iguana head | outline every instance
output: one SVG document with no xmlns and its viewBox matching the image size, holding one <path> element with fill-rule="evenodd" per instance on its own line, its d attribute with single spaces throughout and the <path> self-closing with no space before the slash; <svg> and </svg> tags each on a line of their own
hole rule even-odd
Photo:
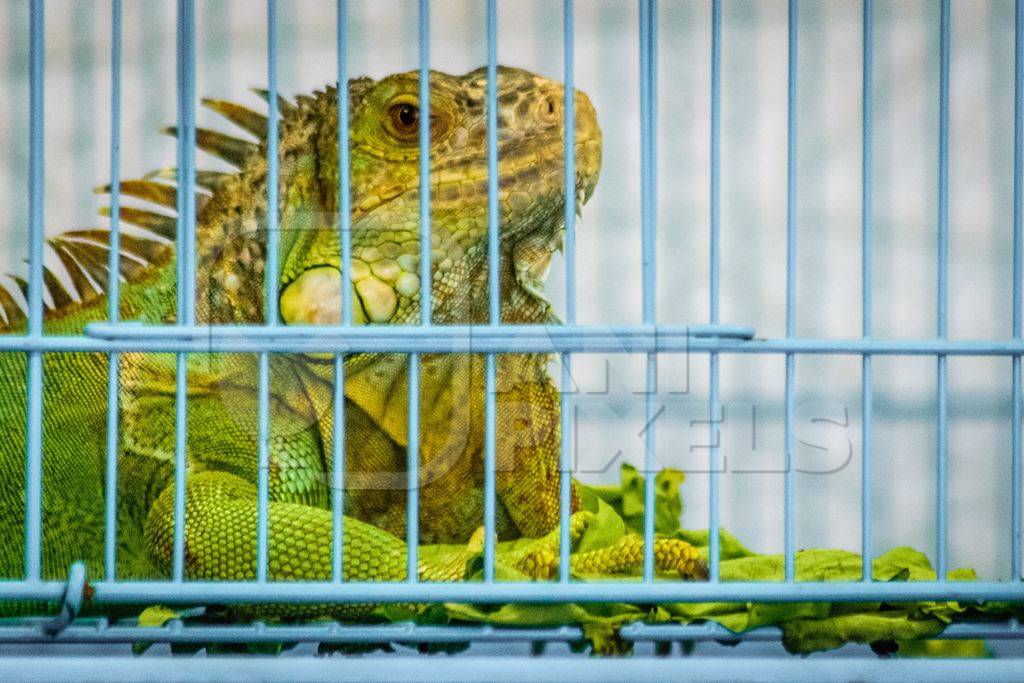
<svg viewBox="0 0 1024 683">
<path fill-rule="evenodd" d="M 409 72 L 374 81 L 366 78 L 350 80 L 351 237 L 353 257 L 347 300 L 356 323 L 399 323 L 419 320 L 419 133 L 418 72 Z M 563 86 L 520 69 L 498 69 L 498 216 L 502 270 L 500 275 L 503 320 L 540 322 L 547 319 L 548 307 L 543 298 L 543 280 L 551 255 L 560 245 L 564 213 Z M 433 320 L 437 322 L 481 322 L 487 320 L 487 177 L 486 69 L 459 76 L 431 72 L 431 255 Z M 253 141 L 206 129 L 196 129 L 196 146 L 235 167 L 236 172 L 196 172 L 197 320 L 204 323 L 258 322 L 263 318 L 267 189 L 267 117 L 228 101 L 206 100 L 202 102 L 257 139 Z M 280 208 L 280 269 L 278 287 L 281 318 L 287 323 L 332 323 L 340 320 L 341 297 L 338 201 L 337 90 L 329 88 L 312 96 L 299 95 L 295 103 L 279 98 Z M 176 208 L 175 168 L 120 182 L 120 195 L 158 208 L 120 205 L 120 220 L 143 228 L 142 235 L 121 235 L 120 277 L 129 282 L 161 282 L 148 289 L 150 304 L 122 306 L 123 315 L 160 323 L 175 319 L 172 282 L 159 276 L 175 256 L 168 242 L 176 236 L 177 220 L 165 211 Z M 67 232 L 47 240 L 65 270 L 66 282 L 46 264 L 47 320 L 64 319 L 101 301 L 105 288 L 109 231 L 91 229 Z M 585 94 L 575 91 L 575 199 L 577 212 L 593 191 L 600 167 L 601 138 L 595 112 Z M 24 324 L 24 313 L 9 284 L 27 292 L 27 282 L 17 277 L 0 281 L 0 330 Z"/>
<path fill-rule="evenodd" d="M 374 81 L 361 79 L 350 82 L 351 238 L 353 256 L 348 300 L 356 323 L 416 323 L 419 318 L 420 284 L 419 271 L 419 127 L 423 118 L 418 99 L 418 72 L 409 72 Z M 486 319 L 488 176 L 486 97 L 486 69 L 478 69 L 460 77 L 432 71 L 430 98 L 430 199 L 433 318 L 434 322 L 472 322 Z M 519 69 L 498 69 L 498 213 L 503 263 L 503 285 L 536 292 L 553 251 L 560 245 L 564 213 L 563 89 L 561 84 Z M 310 105 L 323 109 L 317 134 L 317 179 L 324 216 L 306 222 L 282 212 L 280 315 L 288 323 L 335 323 L 341 321 L 340 242 L 337 229 L 338 177 L 336 94 L 329 92 Z M 576 211 L 592 195 L 600 169 L 601 137 L 594 108 L 585 94 L 575 91 Z M 287 229 L 289 219 L 301 225 L 300 230 Z"/>
</svg>

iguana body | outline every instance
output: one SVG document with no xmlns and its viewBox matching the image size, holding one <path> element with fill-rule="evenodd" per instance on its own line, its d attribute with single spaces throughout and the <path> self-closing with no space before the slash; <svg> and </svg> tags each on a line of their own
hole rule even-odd
<svg viewBox="0 0 1024 683">
<path fill-rule="evenodd" d="M 377 81 L 350 81 L 353 279 L 344 296 L 357 323 L 414 324 L 419 322 L 417 74 L 400 74 Z M 256 357 L 244 354 L 191 354 L 188 361 L 188 473 L 185 568 L 189 578 L 248 579 L 255 577 L 257 448 Z M 498 86 L 502 320 L 511 323 L 555 321 L 540 294 L 546 264 L 560 240 L 563 210 L 561 85 L 520 70 L 501 69 Z M 487 322 L 485 71 L 458 77 L 435 73 L 431 77 L 432 321 L 437 324 Z M 271 364 L 270 579 L 327 579 L 330 573 L 333 365 L 316 357 L 273 355 Z M 406 574 L 404 545 L 407 360 L 405 355 L 363 354 L 346 360 L 346 485 L 345 574 L 350 579 L 400 579 Z M 85 560 L 91 577 L 102 576 L 107 359 L 103 354 L 47 354 L 44 367 L 43 576 L 63 578 L 71 561 Z M 281 104 L 280 137 L 280 313 L 287 324 L 338 322 L 341 315 L 336 92 L 328 91 Z M 118 493 L 118 579 L 168 576 L 172 560 L 175 363 L 172 355 L 126 353 L 121 356 L 121 421 Z M 197 176 L 210 193 L 197 200 L 197 320 L 201 323 L 262 322 L 266 197 L 266 146 L 199 130 L 198 145 L 237 165 L 238 173 Z M 483 358 L 464 354 L 438 354 L 422 358 L 420 528 L 423 541 L 464 543 L 482 522 Z M 541 537 L 555 527 L 558 517 L 558 397 L 541 355 L 506 354 L 498 364 L 499 533 L 504 537 Z M 23 570 L 25 359 L 23 354 L 0 354 L 0 517 L 0 574 L 17 579 Z M 88 322 L 106 319 L 106 233 L 81 231 L 50 240 L 76 291 L 72 296 L 48 269 L 46 285 L 54 304 L 45 321 L 47 334 L 78 334 Z M 176 319 L 174 253 L 166 240 L 122 236 L 121 319 L 163 324 Z M 577 204 L 590 197 L 600 165 L 600 135 L 593 109 L 584 95 L 576 93 Z M 619 548 L 575 557 L 574 563 L 592 573 L 636 570 L 639 541 L 632 537 Z M 702 572 L 694 550 L 683 542 L 656 547 L 659 566 L 689 575 Z M 419 572 L 427 579 L 464 579 L 465 557 L 426 553 Z M 175 187 L 151 180 L 122 183 L 122 193 L 172 208 Z M 173 237 L 174 219 L 152 210 L 124 208 L 122 218 L 164 238 Z M 266 118 L 234 104 L 208 103 L 263 141 Z M 536 577 L 550 574 L 557 553 L 519 554 L 512 560 Z M 25 326 L 16 302 L 0 288 L 0 310 L 9 322 L 0 332 L 22 332 Z"/>
</svg>

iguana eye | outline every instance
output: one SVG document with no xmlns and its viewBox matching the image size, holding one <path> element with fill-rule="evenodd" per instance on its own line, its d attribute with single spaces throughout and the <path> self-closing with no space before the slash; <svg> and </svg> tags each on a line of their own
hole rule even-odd
<svg viewBox="0 0 1024 683">
<path fill-rule="evenodd" d="M 400 137 L 406 137 L 414 135 L 418 133 L 419 116 L 419 111 L 416 105 L 409 103 L 396 103 L 389 108 L 389 117 L 392 129 L 395 134 Z"/>
</svg>

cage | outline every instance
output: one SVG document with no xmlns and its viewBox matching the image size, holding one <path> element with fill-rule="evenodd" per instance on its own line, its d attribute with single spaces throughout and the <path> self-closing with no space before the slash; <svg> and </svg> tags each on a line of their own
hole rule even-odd
<svg viewBox="0 0 1024 683">
<path fill-rule="evenodd" d="M 19 676 L 284 677 L 652 678 L 1007 677 L 1020 675 L 1021 526 L 1021 245 L 1024 148 L 1024 1 L 831 3 L 712 1 L 474 2 L 300 0 L 249 2 L 26 0 L 5 5 L 4 80 L 11 97 L 1 103 L 3 218 L 3 320 L 25 308 L 27 324 L 0 329 L 0 353 L 24 365 L 5 381 L 16 388 L 23 457 L 12 465 L 25 517 L 4 520 L 25 542 L 4 550 L 23 571 L 0 582 L 0 601 L 45 601 L 56 614 L 6 617 L 1 629 L 0 670 Z M 461 74 L 483 67 L 480 207 L 486 226 L 481 303 L 492 323 L 434 324 L 430 287 L 422 287 L 419 325 L 357 325 L 350 305 L 330 325 L 284 325 L 275 280 L 264 283 L 267 324 L 211 324 L 197 318 L 197 215 L 206 171 L 237 173 L 232 165 L 195 152 L 199 129 L 227 130 L 199 97 L 237 101 L 266 114 L 266 202 L 282 207 L 279 129 L 299 95 L 354 78 L 412 71 L 420 110 L 430 111 L 429 69 Z M 401 491 L 407 566 L 418 567 L 424 501 L 418 476 L 428 401 L 419 389 L 431 357 L 472 353 L 482 364 L 478 582 L 342 580 L 346 470 L 326 467 L 331 532 L 321 539 L 330 572 L 314 581 L 275 580 L 271 512 L 279 475 L 272 423 L 275 358 L 330 353 L 333 378 L 346 376 L 345 358 L 383 352 L 408 356 Z M 499 324 L 501 150 L 498 65 L 521 67 L 587 94 L 601 127 L 602 161 L 595 193 L 578 216 L 575 145 L 561 144 L 558 224 L 565 231 L 543 287 L 559 319 L 545 324 Z M 196 580 L 186 548 L 186 478 L 199 445 L 188 441 L 192 358 L 241 353 L 253 360 L 250 464 L 255 496 L 253 576 L 240 580 Z M 552 581 L 501 581 L 498 405 L 499 359 L 526 353 L 551 355 L 559 425 L 557 571 Z M 94 559 L 48 576 L 48 469 L 53 363 L 89 353 L 104 358 L 96 452 L 99 479 L 88 483 L 103 515 L 93 525 L 103 549 Z M 129 411 L 120 367 L 138 354 L 160 354 L 172 368 L 163 433 L 174 492 L 168 572 L 140 580 L 118 562 L 128 553 L 119 532 Z M 173 194 L 174 231 L 159 244 L 174 249 L 174 321 L 141 325 L 122 316 L 119 297 L 131 284 L 131 194 L 120 182 L 174 164 L 155 179 Z M 587 581 L 570 571 L 570 474 L 595 491 L 618 490 L 618 512 L 645 540 L 633 580 Z M 481 606 L 476 624 L 456 610 L 438 623 L 247 619 L 215 624 L 192 618 L 198 604 L 410 603 Z M 781 643 L 843 627 L 842 617 L 870 605 L 908 605 L 932 630 L 879 638 L 806 659 L 784 658 Z M 614 627 L 614 640 L 637 650 L 631 658 L 569 658 L 569 645 L 594 640 L 595 623 L 548 617 L 502 623 L 490 610 L 499 605 L 554 605 L 644 605 Z M 429 256 L 440 190 L 431 184 L 431 125 L 415 136 L 418 279 L 425 284 L 440 277 Z M 673 530 L 705 552 L 708 581 L 657 580 L 654 549 L 663 497 Z M 52 239 L 109 202 L 109 244 L 100 262 L 66 261 Z M 350 158 L 340 154 L 332 228 L 338 235 L 341 271 L 351 275 L 354 237 Z M 57 334 L 44 313 L 84 298 L 73 269 L 103 293 L 94 319 L 75 334 Z M 266 272 L 286 267 L 289 215 L 266 212 Z M 461 656 L 308 657 L 317 652 L 354 652 L 387 643 L 428 651 L 470 646 Z M 744 606 L 745 628 L 713 612 L 667 619 L 646 605 Z M 208 652 L 275 652 L 278 658 L 175 660 L 174 672 L 156 655 L 206 647 Z M 816 548 L 848 551 L 840 575 L 806 567 Z M 774 561 L 771 580 L 736 580 L 744 554 Z M 336 149 L 351 149 L 348 92 L 338 92 Z M 877 563 L 902 546 L 918 564 L 880 576 Z M 557 102 L 565 142 L 577 124 L 577 97 Z M 334 464 L 353 458 L 345 426 L 325 449 Z M 331 425 L 344 424 L 344 382 L 333 382 Z M 895 646 L 933 659 L 882 659 Z M 130 643 L 154 646 L 130 660 Z M 170 122 L 178 140 L 152 132 Z M 263 109 L 248 87 L 267 88 Z M 18 262 L 28 253 L 27 276 L 19 280 Z M 963 653 L 995 657 L 951 662 Z M 110 182 L 109 200 L 91 193 Z"/>
</svg>

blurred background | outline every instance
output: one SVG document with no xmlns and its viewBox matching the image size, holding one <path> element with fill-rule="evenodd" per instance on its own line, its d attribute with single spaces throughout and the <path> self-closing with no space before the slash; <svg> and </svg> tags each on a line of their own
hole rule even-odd
<svg viewBox="0 0 1024 683">
<path fill-rule="evenodd" d="M 861 4 L 835 1 L 801 3 L 799 13 L 796 333 L 804 337 L 859 338 L 861 327 Z M 905 0 L 875 3 L 874 192 L 874 337 L 920 339 L 935 336 L 939 66 L 939 4 Z M 722 95 L 722 322 L 754 326 L 762 338 L 785 334 L 787 5 L 783 0 L 729 0 L 723 4 Z M 1013 13 L 1012 0 L 958 0 L 952 4 L 949 331 L 953 338 L 998 339 L 1011 336 L 1012 261 Z M 605 135 L 602 179 L 578 226 L 578 320 L 584 324 L 640 323 L 641 283 L 638 14 L 635 2 L 583 0 L 576 3 L 575 84 L 593 100 Z M 659 11 L 658 96 L 658 321 L 671 324 L 706 323 L 709 315 L 710 2 L 662 0 Z M 108 2 L 49 0 L 46 5 L 46 152 L 45 222 L 48 233 L 103 223 L 92 187 L 108 182 L 110 133 L 110 15 Z M 1010 359 L 951 358 L 949 362 L 949 564 L 973 566 L 985 578 L 1010 578 Z M 796 546 L 860 549 L 860 358 L 811 356 L 796 360 Z M 874 553 L 899 545 L 913 545 L 935 558 L 935 359 L 879 356 L 875 361 L 873 484 Z M 722 356 L 722 524 L 756 551 L 779 552 L 783 546 L 783 356 Z M 155 131 L 175 119 L 175 4 L 167 0 L 127 0 L 124 4 L 122 172 L 128 178 L 175 163 L 175 142 Z M 581 355 L 574 361 L 577 477 L 590 482 L 616 481 L 620 463 L 643 464 L 644 358 L 625 355 Z M 0 272 L 22 272 L 27 251 L 28 2 L 7 0 L 0 10 L 0 187 Z M 662 356 L 659 365 L 658 463 L 686 471 L 684 526 L 707 527 L 708 360 L 701 354 Z M 247 0 L 200 0 L 197 4 L 197 94 L 260 105 L 247 88 L 266 85 L 266 12 Z M 410 0 L 349 0 L 349 75 L 380 76 L 417 68 L 417 4 Z M 321 87 L 335 80 L 335 3 L 330 0 L 281 0 L 280 5 L 280 90 L 289 95 Z M 555 0 L 500 1 L 498 61 L 562 79 L 562 3 Z M 485 3 L 468 0 L 431 3 L 431 67 L 458 74 L 485 64 Z M 548 284 L 557 308 L 564 311 L 564 269 L 556 262 Z M 215 115 L 199 110 L 199 124 L 228 129 Z M 215 168 L 217 162 L 200 153 L 200 167 Z"/>
</svg>

